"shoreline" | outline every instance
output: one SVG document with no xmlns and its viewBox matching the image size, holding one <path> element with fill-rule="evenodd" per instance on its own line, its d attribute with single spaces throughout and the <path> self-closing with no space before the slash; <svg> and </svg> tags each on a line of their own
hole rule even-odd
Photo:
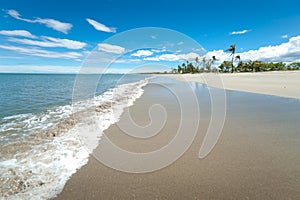
<svg viewBox="0 0 300 200">
<path fill-rule="evenodd" d="M 27 199 L 36 195 L 41 199 L 47 199 L 52 198 L 61 191 L 68 180 L 76 171 L 87 163 L 91 151 L 98 146 L 98 142 L 102 134 L 102 130 L 107 128 L 117 120 L 118 120 L 123 108 L 131 105 L 135 100 L 141 96 L 143 92 L 142 87 L 147 84 L 149 77 L 141 77 L 136 78 L 139 80 L 116 85 L 112 88 L 105 88 L 103 93 L 97 95 L 93 98 L 87 98 L 81 101 L 75 102 L 73 104 L 57 105 L 46 111 L 14 115 L 0 119 L 0 128 L 2 132 L 1 138 L 3 139 L 1 155 L 0 167 L 1 171 L 0 179 L 2 183 L 0 191 L 0 197 L 12 199 L 14 198 Z M 16 137 L 20 132 L 24 132 L 24 136 Z M 86 130 L 89 130 L 89 135 L 86 135 Z M 17 133 L 16 126 L 20 127 Z M 114 101 L 114 105 L 110 104 Z"/>
<path fill-rule="evenodd" d="M 231 74 L 223 73 L 217 73 L 187 74 L 160 74 L 156 76 L 166 77 L 181 81 L 196 82 L 207 85 L 211 87 L 215 87 L 220 88 L 220 85 L 205 80 L 218 78 L 223 81 L 223 85 L 224 89 L 229 90 L 248 92 L 262 94 L 272 95 L 281 97 L 294 98 L 300 99 L 300 88 L 299 90 L 300 82 L 300 71 L 276 71 L 272 72 L 266 72 L 244 73 L 235 73 Z"/>
<path fill-rule="evenodd" d="M 219 140 L 212 152 L 204 159 L 198 159 L 199 150 L 211 119 L 210 102 L 210 97 L 207 88 L 195 83 L 193 87 L 199 99 L 199 106 L 201 113 L 197 134 L 191 146 L 181 157 L 169 166 L 153 172 L 137 174 L 119 171 L 102 164 L 94 155 L 90 156 L 88 163 L 77 171 L 66 184 L 62 192 L 54 199 L 58 200 L 63 199 L 246 199 L 291 199 L 299 197 L 300 178 L 300 164 L 299 153 L 300 139 L 298 133 L 300 129 L 297 120 L 300 116 L 299 101 L 287 102 L 284 98 L 247 93 L 240 94 L 239 92 L 229 91 L 226 122 Z M 116 145 L 131 152 L 141 153 L 154 151 L 168 144 L 175 134 L 181 119 L 181 115 L 176 98 L 169 89 L 182 91 L 182 86 L 185 82 L 167 81 L 168 88 L 152 83 L 145 86 L 143 95 L 130 107 L 126 108 L 121 116 L 120 121 L 110 126 L 104 133 Z M 159 119 L 159 115 L 155 112 L 151 118 L 148 114 L 150 108 L 158 103 L 163 106 L 168 114 L 167 120 L 163 128 L 155 135 L 147 139 L 140 139 L 127 135 L 122 128 L 122 124 L 126 126 L 129 117 L 140 126 L 146 127 L 143 131 L 139 130 L 134 134 L 151 134 L 147 126 L 152 120 Z M 101 146 L 106 143 L 106 138 L 102 138 L 96 150 L 101 151 Z M 195 119 L 190 115 L 187 120 L 191 121 Z M 186 99 L 192 97 L 187 94 Z M 187 132 L 193 131 L 188 128 Z"/>
</svg>

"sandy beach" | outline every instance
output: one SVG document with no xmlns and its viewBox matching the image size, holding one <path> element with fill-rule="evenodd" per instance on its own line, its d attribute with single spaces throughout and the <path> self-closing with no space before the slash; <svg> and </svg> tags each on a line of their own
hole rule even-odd
<svg viewBox="0 0 300 200">
<path fill-rule="evenodd" d="M 299 88 L 300 84 L 300 71 L 283 71 L 279 72 L 275 72 L 247 73 L 239 73 L 229 74 L 231 73 L 223 74 L 221 73 L 217 74 L 210 73 L 198 74 L 168 74 L 162 75 L 174 79 L 182 81 L 197 82 L 201 83 L 206 84 L 212 87 L 220 87 L 219 85 L 213 84 L 215 83 L 208 80 L 215 79 L 217 75 L 223 82 L 224 89 L 241 91 L 273 95 L 284 97 L 296 98 L 300 99 L 300 92 Z"/>
<path fill-rule="evenodd" d="M 300 28 L 300 0 L 272 1 L 208 1 L 186 0 L 167 1 L 101 0 L 51 0 L 0 0 L 1 9 L 0 48 L 0 200 L 184 200 L 300 200 Z"/>
<path fill-rule="evenodd" d="M 196 135 L 191 145 L 178 160 L 166 167 L 149 173 L 128 173 L 116 170 L 103 164 L 95 154 L 90 157 L 88 164 L 81 168 L 67 183 L 63 191 L 56 199 L 273 199 L 300 199 L 300 161 L 299 156 L 300 138 L 299 134 L 300 128 L 298 121 L 300 114 L 299 100 L 243 92 L 227 91 L 227 110 L 225 123 L 220 137 L 217 144 L 211 153 L 203 159 L 199 159 L 198 154 L 204 137 L 207 131 L 212 116 L 209 90 L 201 84 L 193 84 L 192 88 L 196 95 L 201 113 L 199 120 L 195 119 L 192 114 L 186 119 L 193 123 L 198 123 Z M 171 91 L 184 91 L 184 82 L 160 78 L 146 85 L 144 94 L 133 105 L 125 110 L 119 122 L 113 125 L 106 130 L 95 153 L 104 150 L 100 148 L 109 140 L 119 147 L 128 151 L 138 153 L 152 152 L 165 146 L 174 138 L 180 124 L 182 112 L 177 97 Z M 158 114 L 149 115 L 149 111 L 152 106 L 158 104 L 163 107 L 167 116 L 164 126 L 153 136 L 151 127 L 147 125 L 159 118 Z M 147 140 L 130 136 L 121 128 L 127 125 L 129 117 L 144 130 L 139 129 L 133 134 L 142 134 L 151 136 Z M 232 85 L 244 77 L 251 77 L 252 73 L 232 76 L 235 81 Z M 226 87 L 229 87 L 230 75 L 222 75 Z M 196 80 L 198 75 L 184 75 L 192 81 Z M 186 133 L 195 131 L 191 127 L 186 129 Z M 187 93 L 185 99 L 192 99 L 191 94 Z M 291 79 L 286 78 L 290 84 L 286 87 L 293 86 Z M 299 73 L 291 73 L 295 80 Z M 244 90 L 251 90 L 246 87 L 242 88 L 241 83 L 238 87 Z M 270 76 L 271 74 L 257 74 L 257 76 Z M 281 92 L 279 96 L 287 96 L 288 93 Z M 178 79 L 179 75 L 170 75 L 170 77 Z M 273 76 L 284 77 L 279 72 Z M 165 85 L 159 85 L 162 81 Z M 295 94 L 300 93 L 296 89 Z M 123 161 L 123 165 L 129 164 Z"/>
</svg>

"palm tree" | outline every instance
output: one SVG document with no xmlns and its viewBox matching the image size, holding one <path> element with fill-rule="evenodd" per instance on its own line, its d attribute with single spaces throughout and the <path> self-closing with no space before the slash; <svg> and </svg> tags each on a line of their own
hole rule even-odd
<svg viewBox="0 0 300 200">
<path fill-rule="evenodd" d="M 217 62 L 217 58 L 214 56 L 212 56 L 211 63 L 212 66 L 215 62 L 216 60 Z"/>
<path fill-rule="evenodd" d="M 238 63 L 237 63 L 239 67 L 239 64 L 241 60 L 240 55 L 236 55 L 234 60 L 237 61 L 238 59 Z"/>
<path fill-rule="evenodd" d="M 196 57 L 195 59 L 196 67 L 196 71 L 199 72 L 199 65 L 198 67 L 199 61 L 199 57 Z"/>
<path fill-rule="evenodd" d="M 221 63 L 220 67 L 219 65 L 220 72 L 229 72 L 230 68 L 232 67 L 232 63 L 229 61 L 223 61 L 223 63 Z"/>
<path fill-rule="evenodd" d="M 237 61 L 238 61 L 236 68 L 236 71 L 239 72 L 243 71 L 244 69 L 243 68 L 244 66 L 242 60 L 241 62 L 241 58 L 240 55 L 236 55 L 234 60 Z"/>
<path fill-rule="evenodd" d="M 234 71 L 234 67 L 233 62 L 235 57 L 234 56 L 236 48 L 236 46 L 237 45 L 233 44 L 229 46 L 231 47 L 229 48 L 225 51 L 230 51 L 231 52 L 232 60 L 232 72 L 231 70 L 232 74 Z"/>
<path fill-rule="evenodd" d="M 182 63 L 182 73 L 186 73 L 186 64 L 184 63 Z"/>
<path fill-rule="evenodd" d="M 240 55 L 236 55 L 238 56 L 235 56 L 235 60 L 239 60 L 240 62 L 241 57 L 240 59 Z"/>
<path fill-rule="evenodd" d="M 203 71 L 205 70 L 207 63 L 205 55 L 202 59 Z"/>
<path fill-rule="evenodd" d="M 179 74 L 181 73 L 182 69 L 180 65 L 178 65 L 177 70 Z"/>
<path fill-rule="evenodd" d="M 212 60 L 214 63 L 217 59 L 215 56 L 212 56 Z"/>
<path fill-rule="evenodd" d="M 199 57 L 197 57 L 195 58 L 196 66 L 197 68 L 199 61 Z"/>
<path fill-rule="evenodd" d="M 212 56 L 211 63 L 212 64 L 216 63 L 214 62 L 217 61 L 217 58 L 214 56 Z"/>
<path fill-rule="evenodd" d="M 213 57 L 206 62 L 206 66 L 208 71 L 211 71 L 211 67 L 215 62 L 217 60 L 215 56 L 211 56 Z"/>
</svg>

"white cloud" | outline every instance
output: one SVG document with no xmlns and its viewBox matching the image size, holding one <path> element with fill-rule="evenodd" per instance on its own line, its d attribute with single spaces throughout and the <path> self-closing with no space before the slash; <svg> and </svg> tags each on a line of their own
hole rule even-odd
<svg viewBox="0 0 300 200">
<path fill-rule="evenodd" d="M 289 39 L 289 41 L 276 46 L 272 46 L 262 47 L 257 50 L 249 50 L 251 51 L 241 53 L 241 58 L 245 58 L 255 60 L 271 61 L 275 62 L 279 62 L 281 61 L 286 62 L 290 62 L 299 61 L 300 59 L 300 36 L 296 36 Z"/>
<path fill-rule="evenodd" d="M 186 61 L 186 60 L 190 61 L 194 61 L 196 57 L 199 57 L 200 59 L 200 55 L 196 53 L 191 52 L 187 54 L 164 54 L 154 57 L 148 57 L 143 59 L 146 61 L 168 61 L 172 62 L 182 60 Z"/>
<path fill-rule="evenodd" d="M 166 49 L 164 48 L 162 49 L 151 49 L 151 51 L 157 53 L 166 52 Z"/>
<path fill-rule="evenodd" d="M 139 57 L 144 56 L 150 56 L 154 53 L 152 51 L 146 50 L 139 50 L 135 53 L 131 54 L 131 56 Z"/>
<path fill-rule="evenodd" d="M 250 31 L 251 30 L 245 30 L 247 29 L 240 31 L 234 31 L 229 34 L 231 35 L 239 35 L 244 34 Z"/>
<path fill-rule="evenodd" d="M 20 18 L 20 14 L 15 10 L 9 10 L 8 9 L 7 14 L 14 18 L 19 19 Z"/>
<path fill-rule="evenodd" d="M 237 51 L 236 55 L 240 55 L 242 61 L 255 60 L 259 60 L 267 62 L 288 62 L 286 63 L 293 62 L 300 62 L 300 36 L 298 36 L 290 38 L 288 42 L 280 44 L 281 45 L 272 46 L 260 47 L 259 49 L 255 50 L 251 50 L 238 53 Z M 224 60 L 230 60 L 230 53 L 225 52 L 222 50 L 213 50 L 215 51 L 208 52 L 205 56 L 209 57 L 216 56 L 216 58 L 222 62 Z"/>
<path fill-rule="evenodd" d="M 8 9 L 7 14 L 16 19 L 24 21 L 30 23 L 39 23 L 44 25 L 57 31 L 63 32 L 63 33 L 67 34 L 70 29 L 72 28 L 72 24 L 68 23 L 61 22 L 57 20 L 53 19 L 45 18 L 46 19 L 38 18 L 37 18 L 33 20 L 20 17 L 22 16 L 17 12 L 19 11 L 13 10 L 9 10 Z"/>
<path fill-rule="evenodd" d="M 82 54 L 75 52 L 58 52 L 43 50 L 35 48 L 28 48 L 15 46 L 9 45 L 0 45 L 0 48 L 3 49 L 12 51 L 23 54 L 33 56 L 43 57 L 48 58 L 53 58 L 72 59 L 76 59 L 81 57 L 82 55 Z"/>
<path fill-rule="evenodd" d="M 72 24 L 68 23 L 61 22 L 53 19 L 38 19 L 31 21 L 34 23 L 40 23 L 46 25 L 48 27 L 53 29 L 64 33 L 67 34 L 70 29 L 72 28 Z"/>
<path fill-rule="evenodd" d="M 13 36 L 17 36 L 31 38 L 35 38 L 37 37 L 33 35 L 29 32 L 25 30 L 1 30 L 0 33 L 0 35 Z"/>
<path fill-rule="evenodd" d="M 108 27 L 107 26 L 96 21 L 88 18 L 86 19 L 89 24 L 93 26 L 96 30 L 106 32 L 116 33 L 116 28 Z"/>
<path fill-rule="evenodd" d="M 161 60 L 157 57 L 147 57 L 142 60 L 146 61 L 159 61 Z"/>
<path fill-rule="evenodd" d="M 145 61 L 155 61 L 157 62 L 162 61 L 168 61 L 173 62 L 171 61 L 176 61 L 180 60 L 180 57 L 174 54 L 164 54 L 154 57 L 147 57 L 142 59 Z"/>
<path fill-rule="evenodd" d="M 137 59 L 116 59 L 118 60 L 114 61 L 114 63 L 123 63 L 130 64 L 135 63 L 139 63 L 143 60 Z"/>
<path fill-rule="evenodd" d="M 153 39 L 157 39 L 157 36 L 155 35 L 151 35 L 152 40 Z"/>
<path fill-rule="evenodd" d="M 288 35 L 282 35 L 281 38 L 285 38 L 284 39 L 288 38 Z"/>
<path fill-rule="evenodd" d="M 185 43 L 181 41 L 182 42 L 178 42 L 177 45 L 183 45 Z"/>
<path fill-rule="evenodd" d="M 41 38 L 42 40 L 40 41 L 38 40 L 24 39 L 10 38 L 9 41 L 23 44 L 32 45 L 43 47 L 62 47 L 70 49 L 81 49 L 87 45 L 87 44 L 83 42 L 66 39 L 55 38 L 51 37 L 43 36 Z"/>
<path fill-rule="evenodd" d="M 196 57 L 200 58 L 201 56 L 199 54 L 192 52 L 191 53 L 185 54 L 180 54 L 178 55 L 180 59 L 184 60 L 193 61 L 194 61 Z"/>
<path fill-rule="evenodd" d="M 160 59 L 158 60 L 167 61 L 176 61 L 180 59 L 180 57 L 174 54 L 163 54 L 158 57 Z"/>
<path fill-rule="evenodd" d="M 125 48 L 124 48 L 120 46 L 110 44 L 106 43 L 102 43 L 98 44 L 98 49 L 100 50 L 108 53 L 121 54 L 125 53 Z"/>
</svg>

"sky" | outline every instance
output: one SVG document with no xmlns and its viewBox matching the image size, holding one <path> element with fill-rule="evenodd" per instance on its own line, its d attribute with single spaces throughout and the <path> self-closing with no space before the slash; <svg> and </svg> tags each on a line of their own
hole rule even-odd
<svg viewBox="0 0 300 200">
<path fill-rule="evenodd" d="M 284 62 L 291 62 L 300 61 L 300 0 L 270 1 L 257 0 L 247 1 L 220 1 L 178 0 L 169 1 L 163 0 L 80 0 L 73 1 L 64 0 L 0 0 L 0 72 L 50 73 L 99 72 L 124 73 L 140 68 L 146 69 L 151 67 L 158 71 L 167 67 L 174 67 L 187 60 L 193 62 L 196 57 L 208 59 L 215 55 L 219 61 L 230 60 L 230 53 L 225 51 L 232 44 L 236 44 L 236 51 L 244 61 L 258 59 L 263 61 Z"/>
</svg>

